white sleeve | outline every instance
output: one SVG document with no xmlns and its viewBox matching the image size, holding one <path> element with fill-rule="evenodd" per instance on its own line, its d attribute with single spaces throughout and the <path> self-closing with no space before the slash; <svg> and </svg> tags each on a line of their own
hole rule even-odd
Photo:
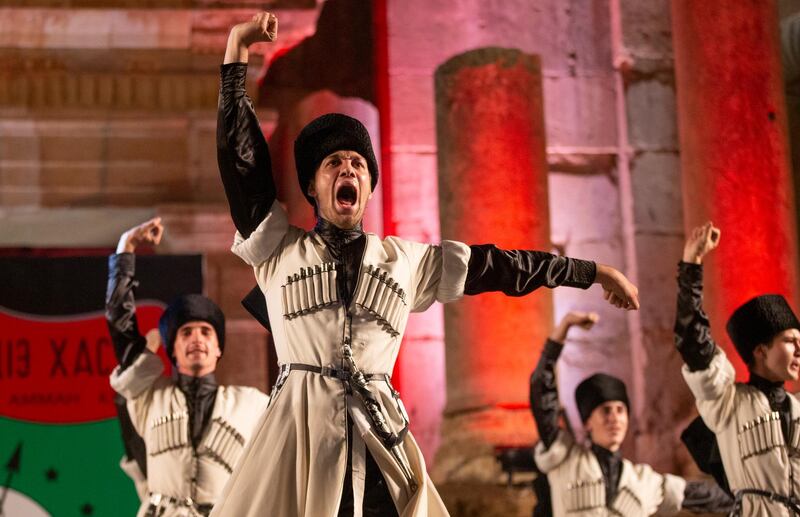
<svg viewBox="0 0 800 517">
<path fill-rule="evenodd" d="M 150 406 L 152 402 L 153 389 L 156 383 L 161 377 L 164 367 L 160 358 L 149 350 L 144 350 L 128 368 L 121 372 L 118 365 L 112 372 L 110 380 L 111 387 L 118 393 L 126 399 L 129 414 L 133 427 L 140 436 L 144 436 L 144 431 Z"/>
<path fill-rule="evenodd" d="M 463 296 L 464 289 L 471 250 L 468 245 L 455 241 L 444 240 L 439 246 L 409 242 L 402 243 L 410 262 L 412 284 L 411 312 L 421 312 L 425 310 L 435 301 L 446 303 L 458 300 Z"/>
<path fill-rule="evenodd" d="M 144 391 L 151 387 L 154 383 L 161 375 L 164 369 L 161 359 L 149 350 L 145 349 L 134 361 L 128 368 L 122 371 L 118 365 L 112 372 L 110 378 L 111 387 L 128 401 L 135 399 L 141 395 Z"/>
<path fill-rule="evenodd" d="M 698 410 L 705 423 L 712 431 L 716 432 L 726 425 L 735 408 L 735 370 L 725 354 L 721 349 L 717 348 L 714 356 L 707 369 L 691 372 L 685 364 L 682 368 L 682 374 L 688 386 L 695 397 Z"/>
<path fill-rule="evenodd" d="M 656 515 L 676 515 L 682 508 L 684 497 L 686 482 L 683 478 L 669 474 L 663 474 L 662 490 L 663 498 L 661 503 L 658 508 Z"/>
<path fill-rule="evenodd" d="M 568 457 L 575 443 L 572 434 L 560 428 L 555 441 L 551 444 L 549 448 L 545 448 L 544 443 L 540 441 L 536 446 L 534 450 L 534 460 L 537 467 L 542 473 L 547 474 L 563 463 Z"/>
<path fill-rule="evenodd" d="M 257 267 L 267 260 L 276 250 L 290 227 L 287 214 L 279 202 L 275 200 L 265 218 L 246 239 L 237 231 L 234 238 L 234 243 L 230 250 L 251 266 Z"/>
</svg>

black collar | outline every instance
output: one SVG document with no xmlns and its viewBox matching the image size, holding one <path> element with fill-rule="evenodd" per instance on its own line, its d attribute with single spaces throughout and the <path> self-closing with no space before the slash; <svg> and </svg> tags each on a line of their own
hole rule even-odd
<svg viewBox="0 0 800 517">
<path fill-rule="evenodd" d="M 314 230 L 324 241 L 328 247 L 332 256 L 336 260 L 341 260 L 341 251 L 343 247 L 355 241 L 364 236 L 363 226 L 360 222 L 352 229 L 342 229 L 336 226 L 332 223 L 318 216 Z"/>
<path fill-rule="evenodd" d="M 185 394 L 193 396 L 202 396 L 216 391 L 218 385 L 214 374 L 213 372 L 199 377 L 178 373 L 177 382 L 179 387 Z"/>
<path fill-rule="evenodd" d="M 603 447 L 592 442 L 591 444 L 591 448 L 598 460 L 602 464 L 614 464 L 620 462 L 622 458 L 620 448 L 616 451 L 611 451 Z"/>
<path fill-rule="evenodd" d="M 784 385 L 784 381 L 771 381 L 751 372 L 748 384 L 756 388 L 765 394 L 770 404 L 774 411 L 777 406 L 781 406 L 787 398 L 787 394 Z"/>
</svg>

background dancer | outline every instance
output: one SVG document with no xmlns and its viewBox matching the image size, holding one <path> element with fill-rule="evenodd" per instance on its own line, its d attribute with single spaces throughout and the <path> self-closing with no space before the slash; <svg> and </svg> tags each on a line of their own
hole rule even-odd
<svg viewBox="0 0 800 517">
<path fill-rule="evenodd" d="M 602 373 L 595 374 L 582 381 L 576 389 L 575 396 L 581 419 L 586 431 L 588 445 L 577 443 L 570 429 L 559 427 L 560 405 L 555 368 L 570 328 L 577 326 L 588 330 L 598 321 L 595 313 L 571 312 L 564 316 L 547 341 L 530 381 L 530 403 L 540 437 L 535 453 L 536 466 L 546 474 L 550 487 L 550 502 L 554 516 L 602 515 L 674 515 L 683 508 L 698 512 L 724 512 L 730 509 L 732 501 L 717 485 L 703 482 L 688 482 L 677 476 L 655 472 L 649 465 L 634 463 L 622 457 L 620 448 L 627 434 L 629 419 L 629 401 L 625 384 L 618 378 Z"/>
<path fill-rule="evenodd" d="M 208 515 L 251 435 L 252 428 L 270 399 L 255 388 L 217 385 L 214 373 L 225 346 L 225 320 L 222 311 L 208 298 L 195 294 L 184 295 L 173 302 L 162 315 L 159 325 L 162 341 L 176 373 L 172 378 L 162 376 L 163 362 L 147 346 L 147 340 L 139 333 L 135 310 L 135 249 L 142 244 L 158 245 L 164 230 L 159 218 L 155 218 L 125 232 L 121 237 L 116 253 L 109 258 L 109 275 L 106 305 L 106 317 L 119 364 L 111 375 L 111 386 L 125 398 L 133 427 L 144 440 L 147 456 L 147 494 L 137 516 L 187 516 Z"/>
<path fill-rule="evenodd" d="M 800 404 L 795 396 L 786 392 L 784 382 L 797 379 L 800 372 L 800 323 L 783 296 L 771 294 L 755 297 L 736 309 L 727 322 L 727 331 L 738 352 L 748 367 L 750 378 L 747 383 L 735 383 L 735 371 L 725 354 L 714 342 L 703 306 L 703 257 L 719 245 L 721 232 L 710 222 L 694 230 L 686 242 L 682 261 L 679 265 L 677 314 L 675 326 L 676 345 L 685 363 L 682 373 L 696 399 L 697 407 L 703 422 L 716 436 L 728 485 L 736 499 L 736 514 L 761 517 L 800 515 Z"/>
</svg>

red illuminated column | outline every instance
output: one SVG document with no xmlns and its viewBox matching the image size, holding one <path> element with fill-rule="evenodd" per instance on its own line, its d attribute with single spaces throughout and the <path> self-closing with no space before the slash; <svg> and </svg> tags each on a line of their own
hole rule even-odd
<svg viewBox="0 0 800 517">
<path fill-rule="evenodd" d="M 746 378 L 746 371 L 723 327 L 733 310 L 752 296 L 767 293 L 782 293 L 797 310 L 797 251 L 794 201 L 787 146 L 787 126 L 781 68 L 776 6 L 773 0 L 749 1 L 745 2 L 673 0 L 672 7 L 685 224 L 686 231 L 710 219 L 723 230 L 721 245 L 708 259 L 705 270 L 705 302 L 715 337 L 734 361 L 740 380 Z"/>
<path fill-rule="evenodd" d="M 457 55 L 436 70 L 437 135 L 441 229 L 442 239 L 453 239 L 470 244 L 494 243 L 503 248 L 550 250 L 550 236 L 541 71 L 539 57 L 508 49 L 486 48 Z M 447 401 L 440 448 L 434 465 L 438 479 L 490 479 L 500 471 L 492 456 L 496 445 L 531 445 L 536 430 L 528 408 L 528 379 L 552 323 L 552 299 L 550 290 L 542 289 L 526 297 L 512 298 L 496 293 L 471 296 L 445 307 Z"/>
</svg>

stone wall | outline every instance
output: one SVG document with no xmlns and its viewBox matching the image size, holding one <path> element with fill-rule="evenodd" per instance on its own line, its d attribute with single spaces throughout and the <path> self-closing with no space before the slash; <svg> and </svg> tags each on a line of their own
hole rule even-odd
<svg viewBox="0 0 800 517">
<path fill-rule="evenodd" d="M 267 333 L 245 312 L 238 301 L 255 285 L 251 270 L 229 252 L 233 231 L 217 172 L 215 138 L 218 73 L 230 26 L 249 18 L 265 2 L 181 0 L 150 2 L 119 0 L 44 0 L 4 3 L 0 11 L 0 215 L 6 223 L 0 231 L 0 241 L 4 247 L 70 247 L 113 248 L 120 233 L 141 220 L 143 208 L 162 216 L 168 229 L 158 253 L 204 253 L 206 293 L 220 304 L 228 317 L 229 348 L 220 366 L 221 381 L 269 389 Z M 247 87 L 257 99 L 256 80 L 264 62 L 313 33 L 319 9 L 314 0 L 279 0 L 266 3 L 281 16 L 281 43 L 276 45 L 259 45 L 253 50 Z M 27 236 L 24 228 L 30 224 L 59 226 L 66 210 L 71 210 L 73 241 L 63 235 Z M 273 122 L 268 115 L 261 120 L 269 134 Z"/>
</svg>

